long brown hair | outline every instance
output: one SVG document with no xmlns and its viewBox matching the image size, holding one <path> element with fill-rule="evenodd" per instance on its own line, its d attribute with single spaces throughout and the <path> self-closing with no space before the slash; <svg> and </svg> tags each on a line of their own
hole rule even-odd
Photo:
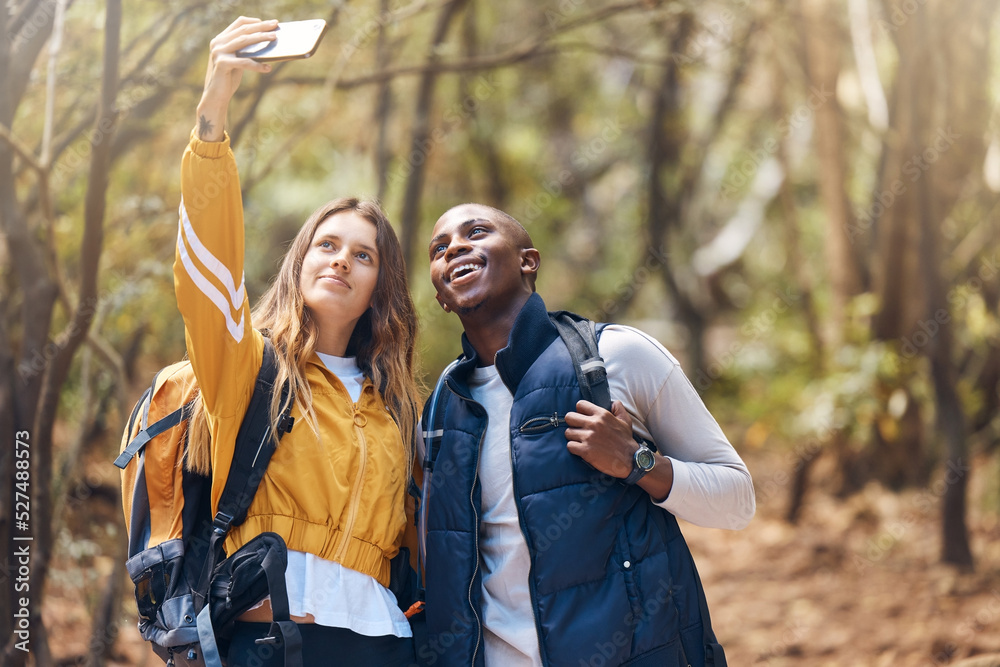
<svg viewBox="0 0 1000 667">
<path fill-rule="evenodd" d="M 399 240 L 377 201 L 341 197 L 325 204 L 314 211 L 302 226 L 286 252 L 276 277 L 254 307 L 251 316 L 254 326 L 269 336 L 276 350 L 278 362 L 277 386 L 289 383 L 291 395 L 283 404 L 280 393 L 275 392 L 270 408 L 272 425 L 293 399 L 300 413 L 318 436 L 318 428 L 312 402 L 312 394 L 304 373 L 305 364 L 312 356 L 319 336 L 318 325 L 303 301 L 300 285 L 302 263 L 318 226 L 331 215 L 351 210 L 375 225 L 379 269 L 370 307 L 356 323 L 346 353 L 356 356 L 359 367 L 381 393 L 402 435 L 406 469 L 409 474 L 413 458 L 413 438 L 417 415 L 418 390 L 414 378 L 413 362 L 417 324 L 416 312 L 409 294 L 404 258 Z M 206 474 L 210 468 L 209 433 L 199 400 L 189 425 L 188 468 Z"/>
</svg>

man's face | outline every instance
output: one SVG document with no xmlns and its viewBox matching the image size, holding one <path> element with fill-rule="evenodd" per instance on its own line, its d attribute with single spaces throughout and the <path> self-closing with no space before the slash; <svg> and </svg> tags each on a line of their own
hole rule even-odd
<svg viewBox="0 0 1000 667">
<path fill-rule="evenodd" d="M 448 310 L 464 316 L 489 307 L 492 301 L 500 308 L 518 295 L 531 293 L 532 287 L 525 274 L 537 271 L 537 262 L 527 256 L 532 252 L 520 248 L 506 221 L 496 221 L 490 209 L 475 205 L 464 205 L 448 210 L 436 223 L 429 249 L 431 280 L 437 292 L 437 300 Z"/>
</svg>

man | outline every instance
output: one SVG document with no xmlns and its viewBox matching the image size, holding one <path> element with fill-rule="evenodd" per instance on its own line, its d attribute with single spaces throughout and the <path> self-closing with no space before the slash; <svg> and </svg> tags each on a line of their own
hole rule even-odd
<svg viewBox="0 0 1000 667">
<path fill-rule="evenodd" d="M 534 288 L 541 259 L 524 227 L 502 211 L 472 203 L 448 210 L 437 222 L 429 248 L 431 278 L 443 309 L 458 315 L 464 327 L 463 356 L 447 376 L 435 415 L 424 412 L 425 429 L 442 431 L 427 501 L 427 616 L 429 643 L 417 649 L 419 657 L 432 664 L 498 666 L 725 665 L 725 660 L 712 632 L 700 582 L 674 515 L 707 527 L 744 528 L 756 510 L 750 474 L 671 355 L 652 338 L 635 329 L 609 324 L 599 337 L 599 350 L 606 363 L 614 413 L 582 400 L 572 361 Z M 632 432 L 658 449 L 651 456 Z"/>
</svg>

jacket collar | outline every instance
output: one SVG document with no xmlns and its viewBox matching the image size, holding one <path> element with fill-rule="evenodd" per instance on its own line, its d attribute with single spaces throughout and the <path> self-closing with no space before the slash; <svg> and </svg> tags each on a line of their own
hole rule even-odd
<svg viewBox="0 0 1000 667">
<path fill-rule="evenodd" d="M 512 394 L 516 392 L 518 385 L 525 374 L 541 354 L 559 335 L 557 330 L 550 320 L 543 300 L 537 293 L 533 293 L 526 302 L 515 320 L 506 346 L 497 353 L 495 362 L 499 375 Z M 463 354 L 451 375 L 456 391 L 468 398 L 472 396 L 467 382 L 474 368 L 479 364 L 479 357 L 464 332 L 462 338 Z"/>
</svg>

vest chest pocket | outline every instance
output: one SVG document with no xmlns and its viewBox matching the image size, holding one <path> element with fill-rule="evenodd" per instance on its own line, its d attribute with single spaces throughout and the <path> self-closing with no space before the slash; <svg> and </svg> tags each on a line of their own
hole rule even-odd
<svg viewBox="0 0 1000 667">
<path fill-rule="evenodd" d="M 565 425 L 565 419 L 559 415 L 556 411 L 549 415 L 530 418 L 519 427 L 519 433 L 528 435 L 541 434 Z"/>
</svg>

